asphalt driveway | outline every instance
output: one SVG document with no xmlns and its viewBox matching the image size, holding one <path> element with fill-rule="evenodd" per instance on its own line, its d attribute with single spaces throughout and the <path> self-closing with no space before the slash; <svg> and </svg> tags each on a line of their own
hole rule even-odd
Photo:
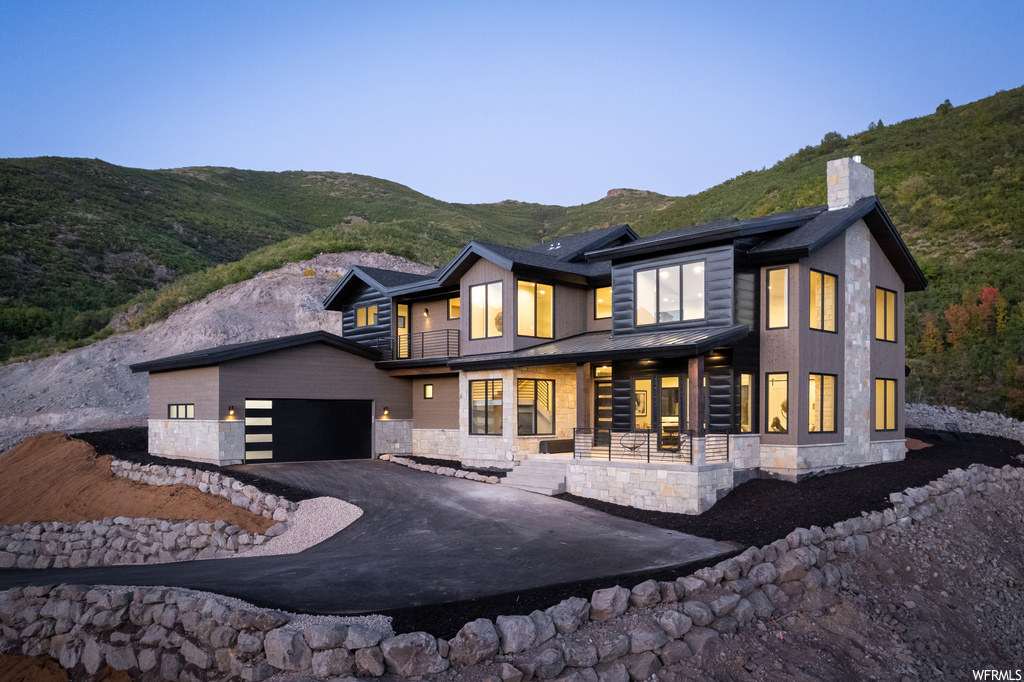
<svg viewBox="0 0 1024 682">
<path fill-rule="evenodd" d="M 64 583 L 178 586 L 230 595 L 264 606 L 309 613 L 354 614 L 457 601 L 587 579 L 622 575 L 681 565 L 735 551 L 735 546 L 622 519 L 566 502 L 509 488 L 430 474 L 375 460 L 250 465 L 235 468 L 349 501 L 365 510 L 363 516 L 339 534 L 297 555 L 201 561 L 172 564 L 30 571 L 0 570 L 0 589 L 19 585 Z"/>
</svg>

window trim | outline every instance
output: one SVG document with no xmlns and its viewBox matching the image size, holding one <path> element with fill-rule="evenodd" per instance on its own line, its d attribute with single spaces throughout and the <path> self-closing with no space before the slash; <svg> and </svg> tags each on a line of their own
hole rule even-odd
<svg viewBox="0 0 1024 682">
<path fill-rule="evenodd" d="M 457 320 L 461 318 L 461 296 L 455 296 L 453 297 L 449 297 L 446 304 L 447 320 Z M 459 315 L 452 317 L 452 302 L 457 300 L 459 301 Z"/>
<path fill-rule="evenodd" d="M 790 294 L 788 285 L 790 277 L 788 273 L 790 265 L 775 267 L 765 269 L 765 330 L 771 330 L 788 329 L 790 326 L 790 307 L 789 302 Z M 785 309 L 786 325 L 771 326 L 771 319 L 770 278 L 771 273 L 775 271 L 786 271 L 785 286 Z"/>
<path fill-rule="evenodd" d="M 431 383 L 425 383 L 423 387 L 423 399 L 427 400 L 431 400 L 434 398 L 433 391 L 434 385 Z"/>
<path fill-rule="evenodd" d="M 898 292 L 887 288 L 875 285 L 875 307 L 874 339 L 889 343 L 898 343 L 899 332 L 898 303 Z M 879 312 L 877 302 L 877 291 L 882 291 L 886 294 L 883 298 L 883 323 L 885 338 L 878 336 L 878 317 Z M 893 294 L 893 318 L 895 327 L 892 339 L 887 338 L 888 334 L 888 294 Z"/>
<path fill-rule="evenodd" d="M 355 316 L 354 320 L 356 328 L 361 328 L 369 326 L 376 326 L 379 322 L 379 304 L 374 305 L 358 306 L 355 309 Z M 365 320 L 361 325 L 359 322 L 359 315 L 360 311 L 366 311 L 365 316 Z M 373 322 L 370 323 L 369 312 L 372 308 L 374 312 Z"/>
<path fill-rule="evenodd" d="M 814 268 L 809 268 L 808 289 L 808 299 L 810 299 L 810 274 L 815 273 L 822 275 L 822 284 L 821 291 L 822 295 L 821 308 L 822 320 L 821 327 L 814 327 L 814 320 L 809 320 L 809 328 L 814 331 L 825 332 L 825 333 L 838 334 L 838 317 L 839 313 L 838 306 L 838 276 L 828 272 Z M 825 277 L 831 277 L 835 282 L 833 289 L 833 321 L 835 325 L 835 329 L 829 329 L 825 328 L 824 318 L 825 288 Z M 809 304 L 809 317 L 811 308 Z"/>
<path fill-rule="evenodd" d="M 469 285 L 468 289 L 470 305 L 469 328 L 469 340 L 484 340 L 498 338 L 502 338 L 504 335 L 505 324 L 504 307 L 504 280 L 500 279 L 481 283 Z M 502 285 L 500 299 L 501 299 L 502 327 L 500 334 L 493 335 L 489 335 L 490 326 L 488 323 L 490 304 L 489 286 L 496 283 Z M 484 287 L 485 296 L 484 301 L 484 336 L 473 337 L 473 317 L 472 294 L 473 289 L 479 287 Z"/>
<path fill-rule="evenodd" d="M 516 436 L 549 436 L 554 435 L 557 431 L 555 423 L 557 417 L 555 383 L 555 379 L 544 379 L 522 378 L 516 377 Z M 519 414 L 519 382 L 532 382 L 534 389 L 534 399 L 533 409 L 534 417 L 533 422 L 535 426 L 538 422 L 537 397 L 537 384 L 540 382 L 548 382 L 551 386 L 551 430 L 546 432 L 520 433 Z"/>
<path fill-rule="evenodd" d="M 468 380 L 469 412 L 469 418 L 468 431 L 470 436 L 501 436 L 503 429 L 504 405 L 504 395 L 503 380 L 499 378 L 497 379 L 490 379 Z M 473 383 L 484 383 L 485 403 L 487 399 L 489 384 L 496 384 L 502 388 L 502 416 L 499 420 L 498 429 L 496 433 L 489 432 L 488 413 L 485 407 L 484 412 L 484 433 L 477 433 L 473 431 Z M 493 389 L 489 392 L 493 395 Z"/>
<path fill-rule="evenodd" d="M 633 272 L 633 326 L 646 328 L 699 322 L 707 320 L 707 309 L 706 296 L 702 296 L 702 316 L 690 319 L 685 319 L 685 293 L 683 284 L 684 278 L 684 268 L 689 265 L 702 264 L 703 293 L 707 294 L 707 258 L 666 262 L 650 267 L 636 268 Z M 658 320 L 661 311 L 660 270 L 674 267 L 679 267 L 678 291 L 679 295 L 679 320 L 662 322 Z M 655 321 L 651 323 L 641 324 L 637 321 L 638 308 L 638 277 L 640 273 L 655 271 L 655 302 L 657 306 L 655 312 Z"/>
<path fill-rule="evenodd" d="M 601 320 L 612 319 L 613 315 L 612 306 L 612 286 L 610 285 L 606 287 L 598 287 L 593 290 L 594 294 L 593 299 L 594 303 L 593 310 L 593 320 Z M 598 303 L 598 292 L 603 289 L 608 289 L 609 305 L 608 304 L 609 310 L 608 315 L 604 316 L 600 316 L 597 309 Z"/>
<path fill-rule="evenodd" d="M 515 279 L 516 331 L 516 337 L 523 338 L 554 339 L 555 335 L 555 285 L 541 282 L 522 279 Z M 520 317 L 519 302 L 519 288 L 520 284 L 533 284 L 533 289 L 534 311 L 533 320 L 534 334 L 521 334 L 519 331 L 519 321 Z M 538 331 L 539 329 L 539 308 L 538 303 L 540 286 L 550 287 L 551 291 L 551 336 L 541 336 Z"/>
<path fill-rule="evenodd" d="M 834 434 L 838 432 L 838 398 L 839 394 L 838 387 L 838 374 L 815 372 L 808 372 L 808 397 L 810 401 L 809 383 L 812 376 L 824 377 L 828 376 L 833 378 L 833 403 L 832 407 L 833 421 L 833 427 L 830 431 L 821 429 L 814 431 L 810 431 L 810 419 L 808 419 L 807 428 L 807 433 L 812 434 Z M 823 424 L 823 411 L 819 410 L 819 424 Z M 824 395 L 824 380 L 820 383 L 822 388 L 821 392 L 822 404 Z M 810 403 L 808 403 L 808 409 L 810 414 Z"/>
<path fill-rule="evenodd" d="M 737 384 L 737 404 L 736 425 L 737 433 L 746 434 L 755 433 L 756 419 L 756 410 L 757 406 L 756 401 L 757 396 L 756 387 L 756 373 L 752 372 L 738 372 L 739 381 Z M 742 377 L 750 376 L 750 389 L 748 393 L 750 404 L 750 409 L 749 430 L 743 430 L 742 425 Z"/>
<path fill-rule="evenodd" d="M 194 403 L 169 403 L 167 406 L 167 420 L 194 420 L 195 418 L 194 411 L 195 407 Z M 190 407 L 192 412 L 192 416 L 178 417 L 180 416 L 171 416 L 171 407 L 176 408 L 184 408 L 187 415 Z"/>
<path fill-rule="evenodd" d="M 781 375 L 786 377 L 786 382 L 787 386 L 786 393 L 786 402 L 788 408 L 789 386 L 789 371 L 783 372 L 764 372 L 764 378 L 765 400 L 764 404 L 765 408 L 765 415 L 764 434 L 773 435 L 784 435 L 790 433 L 788 426 L 790 416 L 787 408 L 787 419 L 786 428 L 781 431 L 772 431 L 768 421 L 769 417 L 769 408 L 770 402 L 768 398 L 768 392 L 770 388 L 770 384 L 769 377 Z"/>
<path fill-rule="evenodd" d="M 884 390 L 883 399 L 883 405 L 886 409 L 883 415 L 883 422 L 886 421 L 888 414 L 887 404 L 888 392 L 888 385 L 892 383 L 893 393 L 892 398 L 893 402 L 894 412 L 893 424 L 891 428 L 877 428 L 878 420 L 878 415 L 875 415 L 872 426 L 875 432 L 893 432 L 898 430 L 898 390 L 897 379 L 882 377 L 875 377 L 875 394 L 874 407 L 877 409 L 879 382 L 882 382 Z"/>
</svg>

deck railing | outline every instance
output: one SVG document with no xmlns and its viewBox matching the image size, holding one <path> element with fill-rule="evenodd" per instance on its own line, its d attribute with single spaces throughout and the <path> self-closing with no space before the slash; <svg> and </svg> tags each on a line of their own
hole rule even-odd
<svg viewBox="0 0 1024 682">
<path fill-rule="evenodd" d="M 574 458 L 587 459 L 630 460 L 684 464 L 693 464 L 700 440 L 690 431 L 668 437 L 662 434 L 659 442 L 659 432 L 652 430 L 632 430 L 616 431 L 611 429 L 589 428 L 574 428 Z M 709 433 L 704 436 L 704 463 L 728 462 L 730 458 L 730 441 L 728 433 Z"/>
<path fill-rule="evenodd" d="M 375 346 L 382 354 L 384 360 L 421 359 L 430 358 L 450 358 L 459 356 L 459 331 L 455 329 L 448 329 L 414 333 L 378 340 Z"/>
</svg>

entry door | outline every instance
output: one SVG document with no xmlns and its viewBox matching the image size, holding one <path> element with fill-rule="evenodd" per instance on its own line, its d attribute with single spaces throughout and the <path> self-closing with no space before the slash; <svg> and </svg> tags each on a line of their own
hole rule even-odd
<svg viewBox="0 0 1024 682">
<path fill-rule="evenodd" d="M 400 359 L 406 359 L 410 357 L 410 348 L 409 344 L 410 336 L 410 326 L 411 322 L 409 314 L 409 306 L 406 304 L 397 304 L 396 335 L 397 350 L 396 357 Z"/>
<path fill-rule="evenodd" d="M 612 381 L 595 381 L 594 386 L 594 427 L 598 429 L 612 429 Z"/>
<path fill-rule="evenodd" d="M 660 393 L 658 404 L 659 412 L 659 449 L 674 450 L 679 448 L 680 425 L 686 421 L 680 419 L 681 411 L 681 403 L 680 380 L 678 376 L 673 377 L 659 377 Z"/>
</svg>

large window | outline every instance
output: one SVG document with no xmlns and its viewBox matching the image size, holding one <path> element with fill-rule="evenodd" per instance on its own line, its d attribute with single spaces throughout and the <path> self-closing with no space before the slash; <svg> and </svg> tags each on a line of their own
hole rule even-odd
<svg viewBox="0 0 1024 682">
<path fill-rule="evenodd" d="M 875 431 L 890 431 L 896 429 L 896 381 L 892 379 L 880 379 L 875 379 L 875 413 Z"/>
<path fill-rule="evenodd" d="M 480 339 L 502 336 L 502 283 L 499 281 L 470 287 L 471 318 L 470 323 L 470 339 Z"/>
<path fill-rule="evenodd" d="M 837 276 L 811 269 L 810 274 L 810 328 L 816 330 L 836 332 L 836 312 Z"/>
<path fill-rule="evenodd" d="M 788 433 L 788 373 L 772 373 L 766 375 L 766 431 L 772 433 Z"/>
<path fill-rule="evenodd" d="M 739 431 L 742 433 L 748 433 L 752 432 L 753 394 L 753 375 L 749 374 L 740 374 L 740 381 L 739 406 Z"/>
<path fill-rule="evenodd" d="M 704 295 L 705 291 L 704 272 L 704 261 L 638 271 L 636 272 L 635 305 L 635 324 L 639 326 L 701 319 L 705 317 Z"/>
<path fill-rule="evenodd" d="M 554 380 L 518 379 L 517 384 L 518 435 L 549 435 L 554 433 Z"/>
<path fill-rule="evenodd" d="M 376 325 L 378 321 L 378 306 L 361 307 L 356 309 L 356 327 L 362 327 L 370 325 Z"/>
<path fill-rule="evenodd" d="M 519 281 L 517 285 L 517 335 L 528 337 L 553 338 L 553 303 L 554 291 L 553 286 L 523 281 Z"/>
<path fill-rule="evenodd" d="M 595 300 L 594 319 L 606 319 L 612 317 L 612 287 L 603 287 L 595 289 Z"/>
<path fill-rule="evenodd" d="M 469 432 L 473 435 L 501 435 L 502 429 L 502 380 L 473 380 L 469 382 L 470 399 L 470 423 Z"/>
<path fill-rule="evenodd" d="M 897 341 L 896 320 L 896 292 L 876 286 L 876 339 L 893 342 Z"/>
<path fill-rule="evenodd" d="M 813 374 L 809 374 L 809 432 L 836 432 L 835 416 L 836 400 L 836 376 L 828 374 Z"/>
<path fill-rule="evenodd" d="M 775 268 L 767 271 L 767 328 L 771 329 L 788 327 L 788 292 L 789 268 Z"/>
<path fill-rule="evenodd" d="M 168 419 L 194 419 L 194 404 L 168 404 Z"/>
</svg>

